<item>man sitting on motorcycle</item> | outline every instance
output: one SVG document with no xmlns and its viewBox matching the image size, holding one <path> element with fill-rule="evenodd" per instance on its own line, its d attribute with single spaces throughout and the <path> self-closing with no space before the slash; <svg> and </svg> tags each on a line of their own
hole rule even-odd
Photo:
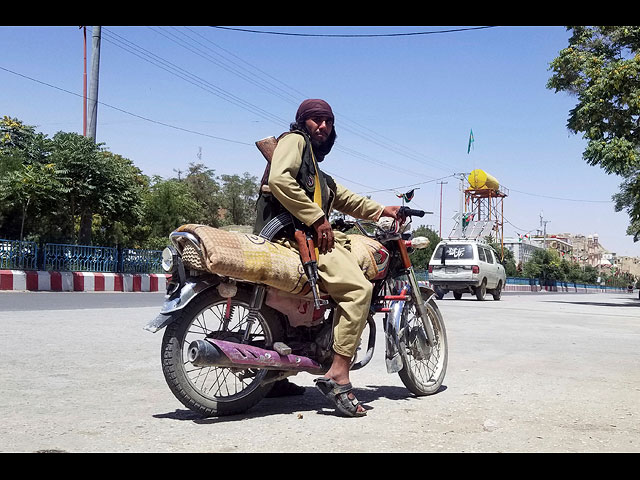
<svg viewBox="0 0 640 480">
<path fill-rule="evenodd" d="M 271 195 L 259 195 L 256 233 L 261 234 L 290 248 L 298 249 L 292 233 L 295 227 L 310 229 L 319 253 L 317 261 L 320 283 L 323 289 L 338 304 L 334 317 L 333 361 L 325 376 L 315 380 L 316 386 L 345 416 L 364 416 L 366 411 L 353 394 L 349 374 L 350 366 L 369 313 L 373 285 L 365 277 L 354 256 L 350 253 L 347 236 L 341 232 L 333 231 L 328 219 L 332 209 L 357 218 L 376 221 L 382 216 L 397 218 L 399 206 L 386 207 L 372 200 L 349 191 L 320 170 L 318 165 L 331 150 L 336 138 L 333 112 L 328 103 L 319 99 L 308 99 L 301 103 L 289 131 L 280 136 L 271 161 L 268 174 L 268 185 Z M 287 215 L 288 211 L 293 217 L 293 224 L 282 221 Z"/>
</svg>

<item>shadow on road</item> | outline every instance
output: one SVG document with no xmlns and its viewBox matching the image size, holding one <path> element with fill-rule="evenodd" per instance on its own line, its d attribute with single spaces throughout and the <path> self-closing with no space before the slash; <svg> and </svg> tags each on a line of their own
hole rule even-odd
<svg viewBox="0 0 640 480">
<path fill-rule="evenodd" d="M 549 303 L 555 303 L 570 304 L 591 306 L 612 307 L 640 307 L 640 301 L 636 300 L 632 300 L 625 303 L 607 302 L 594 302 L 576 301 L 554 300 L 550 300 Z"/>
<path fill-rule="evenodd" d="M 192 411 L 182 409 L 162 414 L 153 415 L 154 418 L 184 421 L 189 421 L 199 424 L 225 423 L 263 417 L 296 413 L 303 416 L 307 413 L 314 413 L 324 415 L 339 416 L 330 402 L 317 390 L 313 387 L 306 387 L 304 395 L 275 398 L 266 398 L 244 414 L 205 418 Z M 369 385 L 354 388 L 354 393 L 367 410 L 373 410 L 375 401 L 382 398 L 397 401 L 408 401 L 418 398 L 403 387 L 393 386 L 378 386 Z M 441 393 L 448 387 L 442 386 L 436 395 Z"/>
</svg>

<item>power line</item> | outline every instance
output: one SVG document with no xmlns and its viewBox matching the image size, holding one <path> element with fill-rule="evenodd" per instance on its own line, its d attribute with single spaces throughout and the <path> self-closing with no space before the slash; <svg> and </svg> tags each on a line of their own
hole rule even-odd
<svg viewBox="0 0 640 480">
<path fill-rule="evenodd" d="M 108 30 L 103 29 L 107 36 L 105 40 L 134 55 L 190 83 L 254 114 L 278 124 L 287 123 L 286 121 L 222 89 L 202 78 L 195 75 L 139 46 Z"/>
<path fill-rule="evenodd" d="M 288 123 L 283 119 L 278 118 L 230 93 L 223 90 L 202 78 L 191 73 L 113 32 L 103 29 L 107 35 L 106 41 L 112 43 L 120 48 L 209 92 L 235 105 L 248 110 L 255 114 L 284 125 Z M 381 141 L 382 136 L 373 137 L 364 132 L 365 127 L 353 122 L 361 128 L 357 129 L 350 128 L 342 123 L 340 128 L 397 154 L 404 156 L 420 163 L 425 164 L 415 154 L 405 153 L 392 146 Z M 358 157 L 366 161 L 380 165 L 384 163 L 336 143 L 336 149 L 344 151 L 352 156 Z M 189 45 L 173 40 L 184 48 L 196 53 Z M 404 169 L 403 174 L 426 176 Z M 246 80 L 251 81 L 251 83 L 258 84 L 254 79 L 250 79 L 245 75 L 240 75 Z M 439 168 L 448 170 L 443 164 Z M 384 164 L 388 167 L 396 168 L 388 164 Z M 400 148 L 408 149 L 399 144 Z M 212 60 L 210 56 L 204 58 Z M 167 38 L 163 33 L 157 32 Z M 201 49 L 198 55 L 202 55 Z M 245 62 L 255 68 L 257 67 Z M 343 118 L 348 121 L 348 118 Z"/>
<path fill-rule="evenodd" d="M 543 195 L 520 191 L 509 187 L 509 191 L 514 191 L 523 194 L 532 196 L 545 198 L 563 201 L 577 202 L 600 203 L 614 203 L 612 199 L 607 201 L 603 200 L 596 200 L 574 199 Z"/>
<path fill-rule="evenodd" d="M 420 153 L 416 152 L 385 137 L 341 114 L 341 129 L 401 156 L 408 158 L 421 164 L 449 171 L 450 165 L 431 159 Z M 186 44 L 184 40 L 172 40 L 159 30 L 151 28 L 156 32 L 180 45 L 188 50 L 200 55 L 227 70 L 283 99 L 282 95 L 272 89 L 274 87 L 295 99 L 296 96 L 264 79 L 258 74 L 250 77 L 240 72 L 235 68 L 223 65 L 219 62 L 213 59 L 199 48 L 192 45 Z M 299 100 L 284 99 L 292 103 L 298 103 L 303 98 L 309 98 L 283 82 L 264 72 L 254 65 L 241 59 L 235 55 L 223 49 L 200 34 L 187 28 L 195 34 L 206 40 L 210 43 L 239 59 L 262 75 L 266 75 L 285 86 L 291 91 L 301 96 Z M 250 71 L 225 58 L 224 60 L 250 73 Z M 199 45 L 206 48 L 206 46 L 191 37 L 187 37 L 194 41 Z M 351 128 L 348 123 L 356 124 L 356 128 Z M 366 159 L 364 155 L 360 154 L 360 158 Z M 350 150 L 351 155 L 358 156 L 353 154 L 354 150 Z M 197 49 L 201 53 L 195 52 L 193 48 Z M 265 81 L 268 85 L 260 85 Z M 209 52 L 215 53 L 208 47 Z M 393 146 L 386 142 L 393 142 Z M 184 32 L 177 31 L 185 36 Z M 126 42 L 135 45 L 131 41 Z M 374 160 L 373 163 L 381 163 Z M 373 135 L 366 133 L 370 131 Z M 174 38 L 178 37 L 172 34 Z M 339 150 L 341 147 L 336 146 Z"/>
<path fill-rule="evenodd" d="M 245 145 L 253 145 L 255 144 L 230 139 L 211 135 L 180 127 L 148 118 L 99 101 L 99 104 L 145 121 L 182 131 L 207 137 L 214 139 Z M 15 75 L 49 87 L 75 96 L 82 97 L 82 95 L 76 93 L 48 83 L 11 70 L 0 66 L 0 70 L 2 70 Z"/>
<path fill-rule="evenodd" d="M 435 31 L 415 32 L 390 33 L 386 34 L 314 34 L 304 33 L 282 32 L 265 31 L 237 28 L 218 26 L 210 26 L 210 28 L 214 28 L 226 30 L 250 33 L 263 34 L 286 36 L 309 37 L 319 37 L 350 38 L 394 37 L 411 36 L 451 33 L 467 31 L 479 30 L 483 29 L 496 28 L 496 26 L 486 26 L 452 29 Z"/>
</svg>

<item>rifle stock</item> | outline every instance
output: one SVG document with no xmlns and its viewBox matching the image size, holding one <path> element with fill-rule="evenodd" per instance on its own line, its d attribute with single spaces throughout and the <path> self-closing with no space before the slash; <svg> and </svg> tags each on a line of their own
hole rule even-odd
<svg viewBox="0 0 640 480">
<path fill-rule="evenodd" d="M 266 159 L 268 163 L 270 163 L 276 146 L 277 146 L 277 139 L 273 136 L 272 136 L 256 141 L 255 143 L 257 147 Z"/>
</svg>

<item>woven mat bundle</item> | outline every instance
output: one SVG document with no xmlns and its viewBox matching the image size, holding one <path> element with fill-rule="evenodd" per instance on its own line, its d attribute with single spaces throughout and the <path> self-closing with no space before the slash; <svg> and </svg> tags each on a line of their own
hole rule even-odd
<svg viewBox="0 0 640 480">
<path fill-rule="evenodd" d="M 308 289 L 308 282 L 299 256 L 297 252 L 281 244 L 269 241 L 257 235 L 223 230 L 205 225 L 187 224 L 177 230 L 190 233 L 200 240 L 203 256 L 200 256 L 195 248 L 191 247 L 189 242 L 185 242 L 182 257 L 186 266 L 193 269 L 206 271 L 227 277 L 265 284 L 286 292 L 295 294 L 306 293 Z M 371 280 L 378 274 L 374 254 L 381 246 L 378 242 L 362 235 L 347 235 L 348 241 L 346 245 L 357 258 L 365 276 Z"/>
</svg>

